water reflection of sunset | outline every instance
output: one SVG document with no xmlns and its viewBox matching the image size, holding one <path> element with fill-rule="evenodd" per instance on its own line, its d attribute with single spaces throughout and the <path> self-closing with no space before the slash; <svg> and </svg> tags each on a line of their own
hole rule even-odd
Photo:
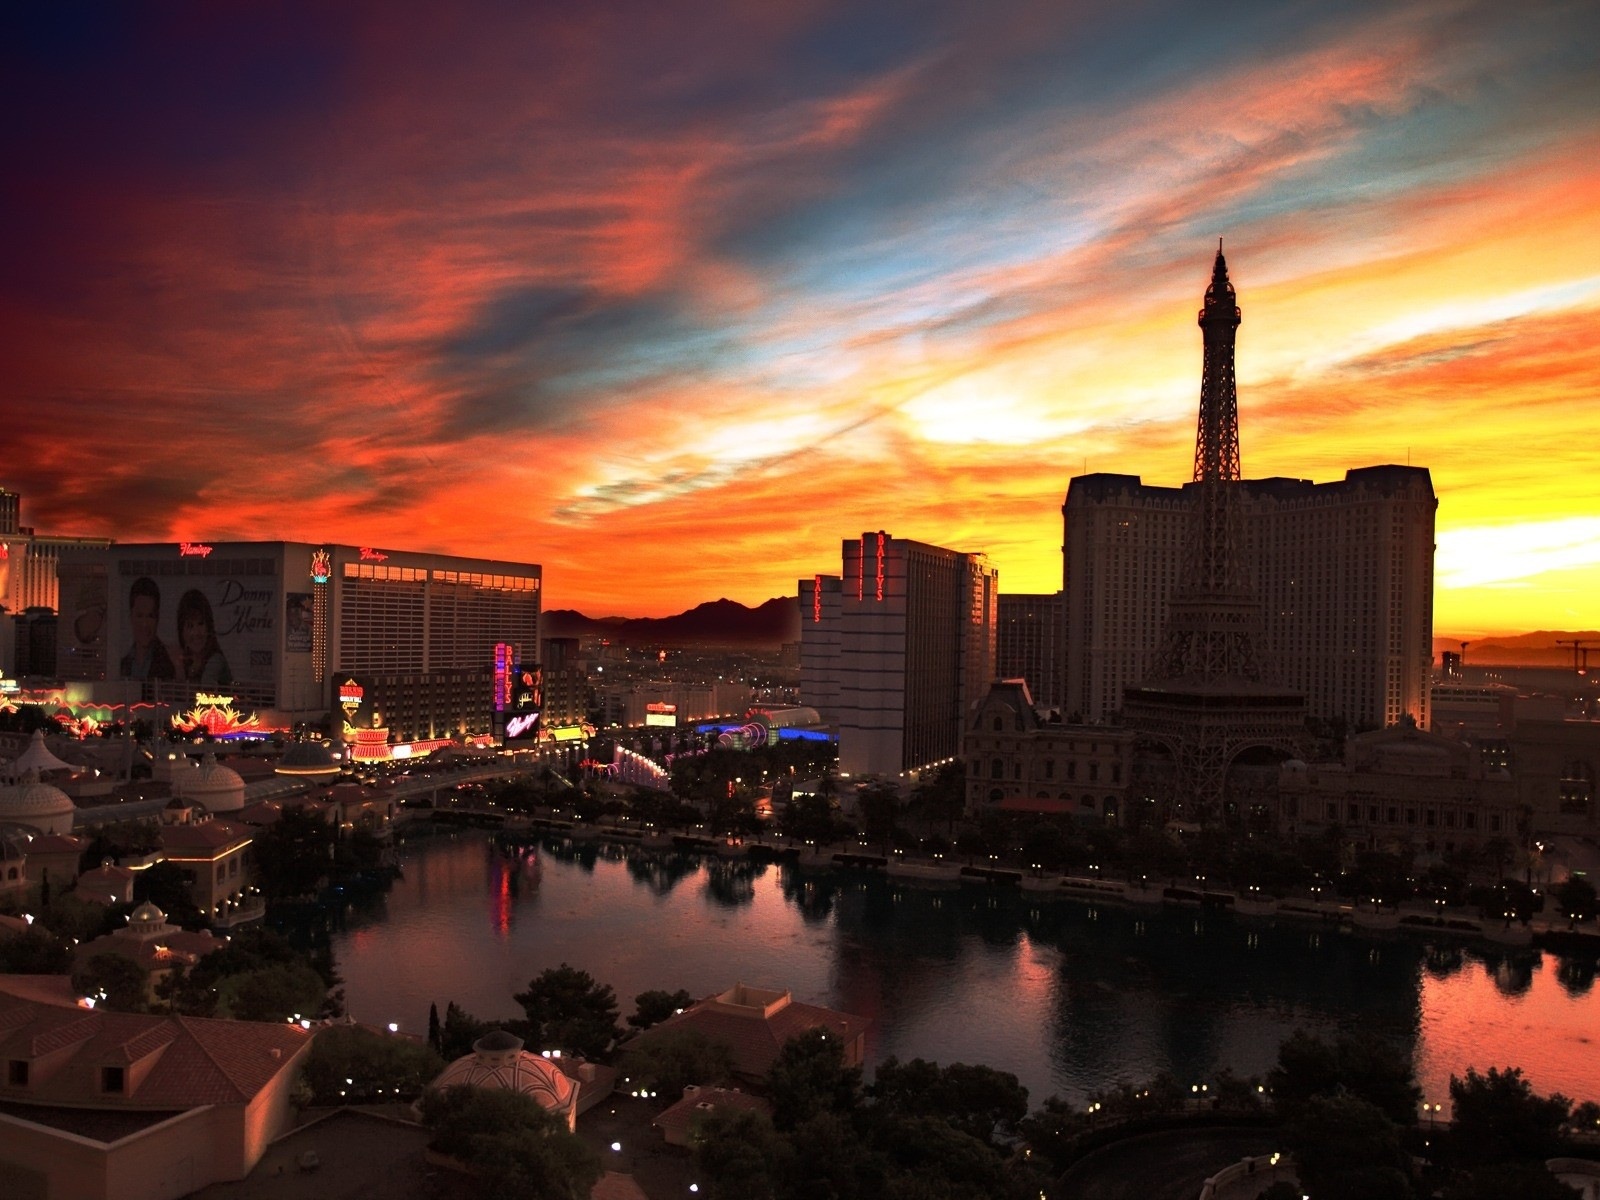
<svg viewBox="0 0 1600 1200">
<path fill-rule="evenodd" d="M 1596 1076 L 1600 1066 L 1600 1022 L 1596 1021 L 1595 960 L 1580 965 L 1554 956 L 1522 953 L 1486 963 L 1472 961 L 1443 976 L 1425 970 L 1422 975 L 1422 1020 L 1416 1060 L 1418 1077 L 1428 1101 L 1443 1104 L 1449 1112 L 1448 1077 L 1462 1075 L 1469 1066 L 1476 1069 L 1519 1067 L 1539 1093 L 1559 1092 L 1575 1100 L 1600 1099 Z"/>
<path fill-rule="evenodd" d="M 353 1016 L 417 1027 L 431 1003 L 454 1000 L 484 1019 L 518 1015 L 511 996 L 544 968 L 568 961 L 614 987 L 625 1015 L 637 993 L 657 987 L 705 996 L 739 982 L 789 988 L 797 998 L 873 1018 L 868 1055 L 985 1063 L 1018 1074 L 1037 1100 L 1056 1092 L 1076 1101 L 1118 1080 L 1141 1081 L 1163 1070 L 1195 1083 L 1226 1066 L 1245 1076 L 1269 1069 L 1281 1039 L 1301 1027 L 1323 1035 L 1370 1030 L 1413 1047 L 1429 1101 L 1447 1101 L 1447 1076 L 1475 1067 L 1523 1065 L 1537 1088 L 1600 1099 L 1600 1059 L 1588 1040 L 1600 1022 L 1593 972 L 1553 958 L 1503 955 L 1400 937 L 1380 940 L 1286 922 L 1246 923 L 1225 915 L 1032 900 L 1006 890 L 901 888 L 873 876 L 806 873 L 775 865 L 710 863 L 693 856 L 545 843 L 538 888 L 510 889 L 512 873 L 484 838 L 465 837 L 406 846 L 403 876 L 387 899 L 370 910 L 352 910 L 334 946 Z"/>
</svg>

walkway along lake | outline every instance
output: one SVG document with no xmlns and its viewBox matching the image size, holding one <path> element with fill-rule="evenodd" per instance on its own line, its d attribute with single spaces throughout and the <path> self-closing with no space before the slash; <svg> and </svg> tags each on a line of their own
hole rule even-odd
<svg viewBox="0 0 1600 1200">
<path fill-rule="evenodd" d="M 1448 1102 L 1448 1078 L 1470 1067 L 1521 1066 L 1538 1090 L 1600 1101 L 1600 1006 L 1593 955 L 1581 960 L 1405 934 L 1360 935 L 1287 918 L 1252 919 L 1215 911 L 1093 902 L 976 884 L 939 890 L 897 884 L 869 872 L 803 873 L 792 867 L 550 839 L 517 855 L 498 851 L 485 834 L 465 833 L 403 843 L 399 856 L 404 873 L 387 896 L 341 914 L 332 938 L 349 1010 L 359 1020 L 423 1030 L 430 1003 L 456 1002 L 485 1020 L 521 1015 L 511 997 L 544 968 L 567 961 L 615 988 L 624 1017 L 637 993 L 654 987 L 706 995 L 739 981 L 788 988 L 799 998 L 871 1017 L 869 1062 L 889 1055 L 981 1063 L 1018 1074 L 1036 1105 L 1052 1092 L 1078 1103 L 1099 1087 L 1169 1071 L 1182 1083 L 1203 1083 L 1225 1066 L 1244 1076 L 1268 1070 L 1282 1038 L 1299 1026 L 1324 1034 L 1371 1029 L 1410 1043 L 1427 1100 Z"/>
</svg>

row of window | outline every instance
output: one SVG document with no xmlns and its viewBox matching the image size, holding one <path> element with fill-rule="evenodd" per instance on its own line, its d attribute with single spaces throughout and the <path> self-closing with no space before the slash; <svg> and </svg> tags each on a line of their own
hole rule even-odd
<svg viewBox="0 0 1600 1200">
<path fill-rule="evenodd" d="M 1458 828 L 1458 809 L 1454 807 L 1435 808 L 1410 805 L 1363 803 L 1351 801 L 1344 806 L 1344 822 L 1348 825 L 1377 824 L 1417 826 L 1420 822 L 1423 827 L 1453 829 Z M 1475 833 L 1479 828 L 1477 810 L 1472 808 L 1459 809 L 1460 829 Z M 1487 832 L 1495 835 L 1504 829 L 1502 813 L 1490 811 L 1487 815 Z M 1340 821 L 1341 808 L 1338 802 L 1327 800 L 1324 804 L 1324 817 L 1330 823 Z M 1286 816 L 1299 816 L 1297 797 L 1285 797 Z"/>
<path fill-rule="evenodd" d="M 993 758 L 989 777 L 1002 780 L 1005 776 L 1005 759 Z M 1042 765 L 1042 779 L 1053 781 L 1056 777 L 1056 762 L 1052 759 L 1044 759 Z M 1101 778 L 1101 762 L 1088 762 L 1086 778 L 1088 782 L 1099 782 Z M 1115 761 L 1110 763 L 1109 782 L 1122 783 L 1122 762 Z M 1064 779 L 1071 782 L 1077 778 L 1078 760 L 1067 760 Z M 1020 780 L 1024 777 L 1024 763 L 1016 760 L 1013 765 L 1015 779 Z"/>
</svg>

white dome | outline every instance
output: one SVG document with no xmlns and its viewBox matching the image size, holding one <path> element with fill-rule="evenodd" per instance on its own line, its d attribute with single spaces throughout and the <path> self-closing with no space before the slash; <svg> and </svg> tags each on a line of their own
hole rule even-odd
<svg viewBox="0 0 1600 1200">
<path fill-rule="evenodd" d="M 20 782 L 0 790 L 0 820 L 29 826 L 45 834 L 69 834 L 75 821 L 76 808 L 72 800 L 60 789 L 40 781 L 37 770 L 29 770 L 23 776 Z"/>
<path fill-rule="evenodd" d="M 241 776 L 230 768 L 217 762 L 213 754 L 208 754 L 194 771 L 175 777 L 175 785 L 181 779 L 181 794 L 184 798 L 203 804 L 209 812 L 235 811 L 244 807 L 245 785 Z"/>
<path fill-rule="evenodd" d="M 578 1085 L 551 1062 L 522 1049 L 522 1041 L 504 1030 L 494 1030 L 477 1040 L 472 1053 L 452 1062 L 429 1086 L 434 1089 L 464 1086 L 513 1091 L 529 1096 L 547 1110 L 565 1119 L 570 1127 L 574 1123 Z"/>
</svg>

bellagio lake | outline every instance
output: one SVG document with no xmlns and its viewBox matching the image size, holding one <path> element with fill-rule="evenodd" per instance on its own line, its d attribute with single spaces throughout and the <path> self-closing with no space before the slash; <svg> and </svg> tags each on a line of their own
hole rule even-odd
<svg viewBox="0 0 1600 1200">
<path fill-rule="evenodd" d="M 1253 919 L 1221 912 L 1092 902 L 971 884 L 936 891 L 863 872 L 816 873 L 781 864 L 727 863 L 704 856 L 551 840 L 508 854 L 480 833 L 404 842 L 399 851 L 403 876 L 386 896 L 343 911 L 332 938 L 349 1012 L 358 1020 L 422 1032 L 430 1005 L 453 1001 L 484 1020 L 521 1015 L 512 997 L 544 968 L 568 962 L 613 986 L 625 1017 L 639 992 L 656 988 L 708 995 L 738 982 L 791 989 L 796 998 L 869 1017 L 868 1065 L 886 1056 L 980 1063 L 1017 1074 L 1035 1105 L 1052 1093 L 1078 1103 L 1100 1087 L 1170 1072 L 1183 1084 L 1205 1082 L 1223 1067 L 1248 1076 L 1270 1068 L 1280 1041 L 1297 1027 L 1318 1033 L 1373 1030 L 1411 1046 L 1426 1099 L 1447 1101 L 1448 1078 L 1470 1067 L 1521 1066 L 1537 1090 L 1600 1101 L 1600 998 L 1595 987 L 1596 961 L 1401 934 L 1358 934 L 1285 918 Z"/>
</svg>

